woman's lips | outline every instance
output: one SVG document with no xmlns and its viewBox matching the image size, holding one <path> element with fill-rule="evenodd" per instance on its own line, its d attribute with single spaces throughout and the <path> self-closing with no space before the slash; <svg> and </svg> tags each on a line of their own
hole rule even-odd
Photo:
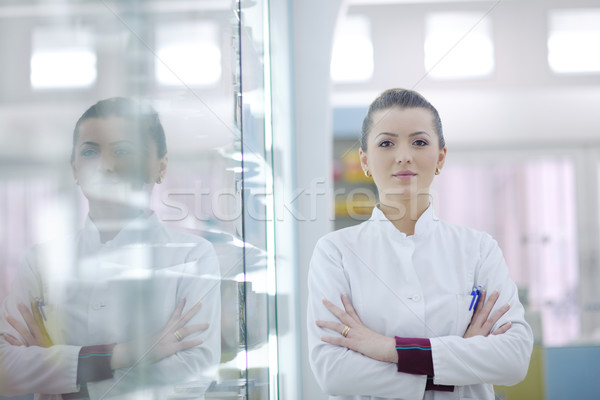
<svg viewBox="0 0 600 400">
<path fill-rule="evenodd" d="M 408 180 L 416 176 L 416 173 L 413 172 L 409 170 L 403 170 L 405 171 L 400 171 L 392 175 L 396 178 L 402 180 Z"/>
</svg>

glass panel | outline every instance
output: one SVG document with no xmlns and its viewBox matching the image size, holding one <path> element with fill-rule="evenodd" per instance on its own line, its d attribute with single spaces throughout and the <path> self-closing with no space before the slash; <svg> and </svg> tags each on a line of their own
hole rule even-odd
<svg viewBox="0 0 600 400">
<path fill-rule="evenodd" d="M 269 48 L 266 0 L 249 3 L 241 3 L 240 18 L 240 47 L 242 78 L 240 86 L 242 141 L 243 210 L 245 251 L 245 279 L 246 333 L 245 340 L 247 363 L 247 399 L 278 399 L 277 380 L 277 345 L 275 311 L 275 275 L 273 257 L 274 251 L 273 222 L 272 175 L 271 161 L 272 141 L 270 123 L 270 77 L 267 70 L 269 59 Z"/>
<path fill-rule="evenodd" d="M 97 72 L 96 66 L 97 60 L 93 45 L 93 36 L 91 31 L 82 27 L 72 26 L 56 26 L 52 27 L 40 26 L 33 29 L 32 38 L 31 71 L 31 85 L 33 89 L 89 87 L 95 83 Z"/>
<path fill-rule="evenodd" d="M 168 85 L 177 85 L 181 83 L 191 86 L 207 86 L 219 83 L 221 76 L 221 50 L 219 40 L 219 25 L 213 21 L 190 21 L 164 24 L 159 26 L 156 33 L 157 49 L 157 61 L 155 71 L 157 81 L 161 84 Z"/>
<path fill-rule="evenodd" d="M 277 367 L 272 218 L 272 188 L 269 81 L 265 79 L 268 56 L 267 2 L 69 1 L 54 3 L 25 0 L 0 7 L 0 52 L 11 55 L 11 61 L 0 64 L 0 164 L 0 301 L 0 330 L 23 342 L 24 338 L 7 320 L 9 314 L 24 323 L 17 305 L 21 300 L 47 329 L 52 349 L 37 348 L 33 364 L 6 337 L 0 338 L 0 395 L 88 391 L 91 398 L 163 399 L 215 397 L 233 399 L 266 399 L 277 395 Z M 103 345 L 118 343 L 112 358 L 115 377 L 94 377 L 86 384 L 75 387 L 73 371 L 86 363 L 76 359 L 80 346 Z M 173 326 L 167 322 L 183 298 L 185 314 L 196 304 L 203 304 L 188 322 Z M 117 96 L 123 99 L 103 102 L 76 127 L 76 122 L 91 105 Z M 27 379 L 29 373 L 39 379 L 51 358 L 54 372 L 47 380 Z M 164 129 L 168 159 L 162 156 L 158 120 Z M 18 366 L 6 371 L 8 357 L 14 357 Z M 194 347 L 181 350 L 179 340 Z"/>
</svg>

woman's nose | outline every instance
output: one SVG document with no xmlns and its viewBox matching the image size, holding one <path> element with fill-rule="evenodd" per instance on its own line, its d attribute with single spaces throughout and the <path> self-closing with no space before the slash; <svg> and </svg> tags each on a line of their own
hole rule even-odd
<svg viewBox="0 0 600 400">
<path fill-rule="evenodd" d="M 409 163 L 412 161 L 412 157 L 411 153 L 409 149 L 403 146 L 398 146 L 396 151 L 395 158 L 396 162 L 399 163 Z"/>
<path fill-rule="evenodd" d="M 108 155 L 101 157 L 99 168 L 101 172 L 107 172 L 109 173 L 114 172 L 115 168 L 115 163 L 116 165 L 114 158 L 109 155 Z"/>
</svg>

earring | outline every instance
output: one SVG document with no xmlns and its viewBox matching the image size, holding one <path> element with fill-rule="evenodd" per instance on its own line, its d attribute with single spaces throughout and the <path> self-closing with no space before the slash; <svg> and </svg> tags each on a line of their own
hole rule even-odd
<svg viewBox="0 0 600 400">
<path fill-rule="evenodd" d="M 439 167 L 436 167 L 435 174 L 435 175 L 439 175 L 441 171 L 440 171 Z"/>
<path fill-rule="evenodd" d="M 163 179 L 161 176 L 159 176 L 156 181 L 157 184 L 161 184 Z"/>
<path fill-rule="evenodd" d="M 369 171 L 367 168 L 365 171 L 364 169 L 365 176 L 368 178 L 371 176 Z"/>
</svg>

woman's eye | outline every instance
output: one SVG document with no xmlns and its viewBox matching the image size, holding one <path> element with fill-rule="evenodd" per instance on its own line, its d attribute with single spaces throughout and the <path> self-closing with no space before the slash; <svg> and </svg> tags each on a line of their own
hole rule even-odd
<svg viewBox="0 0 600 400">
<path fill-rule="evenodd" d="M 379 145 L 379 147 L 389 147 L 393 145 L 393 142 L 392 142 L 388 140 L 386 140 L 382 141 Z"/>
<path fill-rule="evenodd" d="M 127 157 L 133 154 L 133 152 L 131 149 L 121 148 L 119 149 L 115 149 L 114 152 L 115 156 L 120 157 Z"/>
<path fill-rule="evenodd" d="M 99 153 L 94 149 L 85 149 L 80 153 L 82 157 L 88 158 L 96 156 Z"/>
<path fill-rule="evenodd" d="M 428 142 L 422 139 L 418 139 L 413 142 L 413 144 L 419 147 L 427 146 L 428 144 Z"/>
</svg>

